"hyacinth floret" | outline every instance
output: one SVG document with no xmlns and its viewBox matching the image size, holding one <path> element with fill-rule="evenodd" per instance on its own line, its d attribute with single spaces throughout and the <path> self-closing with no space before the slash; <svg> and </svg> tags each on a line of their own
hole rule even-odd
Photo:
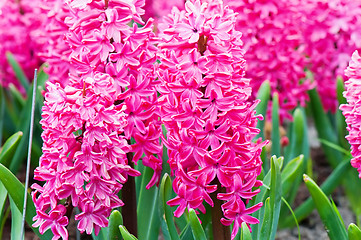
<svg viewBox="0 0 361 240">
<path fill-rule="evenodd" d="M 179 217 L 186 208 L 205 212 L 204 201 L 213 207 L 214 201 L 209 194 L 216 192 L 217 198 L 224 201 L 222 208 L 224 215 L 221 221 L 225 226 L 234 223 L 232 238 L 236 236 L 242 222 L 249 224 L 256 224 L 258 220 L 248 215 L 261 208 L 262 202 L 248 208 L 244 205 L 260 191 L 256 189 L 263 183 L 256 179 L 260 172 L 262 163 L 260 157 L 261 148 L 266 143 L 252 141 L 259 131 L 256 127 L 257 121 L 262 116 L 256 116 L 254 109 L 258 102 L 248 101 L 252 91 L 248 79 L 244 78 L 245 72 L 245 64 L 243 46 L 241 39 L 241 33 L 235 30 L 236 14 L 220 1 L 189 0 L 185 4 L 185 10 L 181 11 L 176 8 L 159 24 L 159 55 L 160 61 L 157 70 L 161 83 L 157 90 L 163 95 L 159 98 L 162 120 L 168 132 L 165 141 L 168 151 L 169 158 L 168 162 L 174 175 L 173 188 L 177 196 L 167 203 L 172 206 L 179 205 L 174 216 Z"/>
<path fill-rule="evenodd" d="M 359 177 L 361 178 L 361 138 L 360 133 L 361 125 L 360 121 L 361 113 L 361 106 L 360 102 L 361 94 L 361 57 L 357 50 L 353 54 L 349 65 L 345 71 L 345 75 L 349 78 L 345 83 L 345 91 L 343 94 L 347 101 L 347 104 L 342 104 L 340 107 L 346 119 L 347 127 L 348 132 L 349 130 L 349 135 L 346 136 L 346 138 L 349 142 L 351 146 L 351 153 L 353 157 L 351 160 L 351 165 L 356 168 L 359 173 Z"/>
<path fill-rule="evenodd" d="M 111 209 L 124 205 L 117 195 L 129 176 L 139 176 L 140 172 L 132 168 L 131 161 L 137 162 L 141 158 L 144 165 L 154 169 L 154 174 L 147 188 L 159 183 L 162 166 L 161 157 L 161 147 L 159 143 L 160 127 L 157 104 L 156 81 L 153 64 L 155 60 L 155 39 L 152 30 L 152 21 L 142 22 L 140 15 L 144 12 L 141 8 L 145 1 L 127 1 L 71 0 L 64 4 L 62 17 L 58 16 L 54 28 L 63 20 L 61 32 L 69 51 L 60 57 L 57 53 L 47 55 L 50 64 L 63 58 L 70 69 L 67 74 L 59 74 L 51 81 L 47 82 L 47 89 L 41 122 L 43 129 L 42 137 L 44 142 L 40 165 L 35 171 L 35 180 L 45 181 L 45 185 L 33 184 L 33 198 L 37 211 L 34 226 L 40 226 L 41 234 L 51 228 L 55 239 L 62 238 L 67 240 L 68 234 L 66 228 L 73 208 L 77 206 L 81 212 L 74 217 L 78 221 L 78 229 L 82 232 L 99 234 L 100 228 L 107 226 Z M 136 152 L 133 159 L 128 156 L 130 152 Z M 55 71 L 60 65 L 48 68 Z M 145 25 L 139 28 L 137 23 Z M 136 142 L 131 145 L 131 138 Z"/>
</svg>

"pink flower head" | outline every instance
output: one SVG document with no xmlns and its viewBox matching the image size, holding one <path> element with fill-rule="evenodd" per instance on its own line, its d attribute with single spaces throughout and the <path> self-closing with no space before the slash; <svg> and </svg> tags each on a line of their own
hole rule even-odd
<svg viewBox="0 0 361 240">
<path fill-rule="evenodd" d="M 172 172 L 176 176 L 173 182 L 173 189 L 178 195 L 167 203 L 172 206 L 179 205 L 174 215 L 179 217 L 187 207 L 205 212 L 204 201 L 212 206 L 214 201 L 210 198 L 210 193 L 217 191 L 217 180 L 226 190 L 226 196 L 218 194 L 218 198 L 225 201 L 222 207 L 225 219 L 221 223 L 228 225 L 235 222 L 232 238 L 235 237 L 242 222 L 253 224 L 258 222 L 247 215 L 258 210 L 261 204 L 247 208 L 239 202 L 247 201 L 255 196 L 259 191 L 252 188 L 260 186 L 260 181 L 255 181 L 261 170 L 261 161 L 259 156 L 264 143 L 255 144 L 252 140 L 260 130 L 255 128 L 259 116 L 255 116 L 254 108 L 258 102 L 251 103 L 249 99 L 251 91 L 248 80 L 244 78 L 245 70 L 245 63 L 240 32 L 235 30 L 236 14 L 220 1 L 209 1 L 191 0 L 186 3 L 184 12 L 174 8 L 159 26 L 160 32 L 159 54 L 160 62 L 156 68 L 161 82 L 157 90 L 162 94 L 159 100 L 163 123 L 168 130 L 165 142 L 168 149 L 169 161 Z"/>
<path fill-rule="evenodd" d="M 44 22 L 45 15 L 41 13 L 40 9 L 37 7 L 40 1 L 33 1 L 28 0 L 20 1 L 10 0 L 0 2 L 0 85 L 7 88 L 9 84 L 13 84 L 24 94 L 24 90 L 20 83 L 16 78 L 15 73 L 6 58 L 7 53 L 13 54 L 15 59 L 20 65 L 28 79 L 32 79 L 34 73 L 34 69 L 40 67 L 42 62 L 40 58 L 37 55 L 41 47 L 38 43 L 35 37 L 37 31 L 39 31 L 38 27 Z"/>
<path fill-rule="evenodd" d="M 304 54 L 302 44 L 303 37 L 300 25 L 302 15 L 299 9 L 299 5 L 296 1 L 292 0 L 250 1 L 252 0 L 224 0 L 225 4 L 228 4 L 231 9 L 238 13 L 236 25 L 236 29 L 242 32 L 242 41 L 244 42 L 245 58 L 247 65 L 246 77 L 251 79 L 251 84 L 254 97 L 262 83 L 268 80 L 271 86 L 271 95 L 276 92 L 279 94 L 280 112 L 281 122 L 284 119 L 292 119 L 290 112 L 299 105 L 305 106 L 305 103 L 308 98 L 307 91 L 314 86 L 306 78 L 304 70 L 307 64 L 307 60 Z"/>
<path fill-rule="evenodd" d="M 33 184 L 33 197 L 37 210 L 36 225 L 43 224 L 50 227 L 40 229 L 41 234 L 51 227 L 55 236 L 67 237 L 64 232 L 60 232 L 70 219 L 65 210 L 59 215 L 50 214 L 59 206 L 64 207 L 60 202 L 66 198 L 66 208 L 78 207 L 81 212 L 74 217 L 79 220 L 78 229 L 82 232 L 98 234 L 101 227 L 107 227 L 108 218 L 112 209 L 124 205 L 117 195 L 129 176 L 139 176 L 140 172 L 132 168 L 126 153 L 135 152 L 133 162 L 143 158 L 143 164 L 153 169 L 154 174 L 147 188 L 159 183 L 162 166 L 161 155 L 162 149 L 159 143 L 160 127 L 157 103 L 156 78 L 153 64 L 156 60 L 155 49 L 155 38 L 152 32 L 152 23 L 150 19 L 143 27 L 138 27 L 136 23 L 144 23 L 140 20 L 142 1 L 122 1 L 70 0 L 60 8 L 54 1 L 48 4 L 58 6 L 61 14 L 53 13 L 48 9 L 48 16 L 54 22 L 49 28 L 51 38 L 55 41 L 46 48 L 54 47 L 54 51 L 45 56 L 49 63 L 49 72 L 54 73 L 55 78 L 47 82 L 47 89 L 41 123 L 44 130 L 42 136 L 44 143 L 40 165 L 35 171 L 35 180 L 45 181 L 43 186 Z M 67 71 L 58 71 L 61 66 L 67 66 Z M 136 141 L 130 146 L 131 138 Z"/>
<path fill-rule="evenodd" d="M 349 79 L 345 83 L 345 91 L 343 94 L 347 100 L 347 104 L 340 105 L 340 107 L 346 119 L 347 127 L 349 134 L 346 138 L 349 142 L 351 146 L 351 153 L 353 157 L 351 161 L 351 165 L 358 170 L 360 179 L 361 177 L 361 139 L 360 132 L 361 124 L 360 120 L 361 108 L 360 102 L 361 92 L 361 58 L 357 50 L 352 54 L 352 58 L 347 69 L 346 68 L 345 74 Z"/>
<path fill-rule="evenodd" d="M 305 1 L 301 0 L 298 4 L 303 17 L 299 25 L 303 27 L 302 31 L 304 36 L 304 41 L 305 55 L 309 57 L 309 68 L 313 74 L 317 88 L 319 93 L 325 110 L 335 112 L 338 104 L 336 94 L 336 79 L 340 76 L 345 78 L 344 72 L 346 68 L 351 56 L 355 49 L 361 51 L 361 45 L 359 40 L 361 35 L 361 21 L 360 17 L 361 11 L 361 2 L 352 0 L 309 0 Z"/>
</svg>

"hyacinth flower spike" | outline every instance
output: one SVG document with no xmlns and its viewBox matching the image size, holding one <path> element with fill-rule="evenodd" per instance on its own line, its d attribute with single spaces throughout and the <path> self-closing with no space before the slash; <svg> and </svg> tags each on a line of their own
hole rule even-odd
<svg viewBox="0 0 361 240">
<path fill-rule="evenodd" d="M 187 208 L 205 212 L 204 201 L 212 207 L 213 224 L 213 231 L 215 239 L 234 239 L 242 223 L 253 224 L 259 222 L 248 215 L 262 207 L 262 202 L 246 209 L 245 204 L 260 191 L 252 188 L 261 186 L 261 181 L 255 181 L 261 170 L 260 152 L 265 143 L 253 143 L 252 140 L 260 130 L 255 128 L 259 116 L 255 115 L 254 108 L 258 102 L 249 102 L 251 91 L 248 79 L 244 79 L 245 69 L 245 63 L 240 32 L 235 30 L 236 14 L 220 1 L 188 0 L 183 11 L 173 8 L 172 13 L 159 24 L 159 33 L 160 41 L 158 54 L 160 59 L 157 70 L 161 84 L 157 87 L 161 95 L 159 99 L 163 122 L 168 131 L 166 136 L 165 143 L 168 148 L 169 162 L 172 172 L 175 176 L 173 183 L 173 189 L 178 196 L 168 202 L 169 205 L 178 207 L 174 214 L 178 218 Z M 232 235 L 227 227 L 234 222 Z"/>
</svg>

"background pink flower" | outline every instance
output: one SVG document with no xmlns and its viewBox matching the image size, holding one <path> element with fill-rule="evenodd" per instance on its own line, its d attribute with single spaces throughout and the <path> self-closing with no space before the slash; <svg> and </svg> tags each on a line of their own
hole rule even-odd
<svg viewBox="0 0 361 240">
<path fill-rule="evenodd" d="M 361 45 L 359 40 L 361 35 L 361 21 L 360 17 L 361 11 L 361 2 L 352 0 L 308 0 L 299 2 L 299 10 L 304 18 L 300 24 L 304 37 L 305 54 L 309 59 L 309 63 L 308 67 L 313 74 L 317 89 L 319 93 L 325 110 L 335 112 L 338 104 L 336 96 L 336 80 L 338 76 L 345 77 L 344 73 L 351 56 L 355 49 L 361 50 Z"/>
<path fill-rule="evenodd" d="M 304 71 L 306 66 L 307 60 L 303 50 L 303 39 L 302 30 L 300 26 L 303 17 L 299 9 L 300 7 L 297 1 L 281 0 L 260 1 L 248 0 L 225 0 L 224 2 L 233 10 L 237 13 L 236 29 L 242 33 L 242 39 L 244 43 L 245 57 L 247 64 L 246 77 L 250 78 L 254 97 L 263 82 L 269 80 L 271 87 L 271 94 L 277 92 L 279 95 L 281 122 L 283 118 L 292 119 L 290 112 L 299 105 L 305 106 L 305 103 L 308 98 L 307 91 L 314 86 L 307 79 Z"/>
<path fill-rule="evenodd" d="M 43 61 L 37 56 L 37 54 L 41 46 L 36 41 L 35 35 L 39 27 L 43 22 L 45 17 L 37 6 L 41 1 L 28 1 L 30 0 L 16 1 L 11 0 L 9 1 L 1 1 L 0 5 L 0 85 L 6 87 L 10 84 L 14 84 L 20 91 L 24 93 L 24 89 L 22 88 L 20 83 L 16 78 L 15 74 L 8 62 L 6 58 L 6 53 L 9 52 L 13 54 L 16 60 L 24 71 L 28 79 L 33 79 L 34 68 L 39 68 Z"/>
</svg>

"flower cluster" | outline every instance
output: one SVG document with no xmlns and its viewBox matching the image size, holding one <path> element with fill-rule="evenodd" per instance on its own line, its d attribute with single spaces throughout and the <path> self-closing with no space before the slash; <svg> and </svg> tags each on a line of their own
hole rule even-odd
<svg viewBox="0 0 361 240">
<path fill-rule="evenodd" d="M 136 23 L 144 24 L 140 17 L 144 1 L 135 1 L 131 3 L 127 1 L 79 0 L 69 0 L 66 6 L 60 6 L 57 1 L 51 2 L 61 10 L 61 14 L 52 13 L 53 9 L 49 9 L 48 17 L 54 15 L 54 25 L 49 27 L 50 32 L 54 30 L 52 37 L 55 50 L 47 55 L 51 63 L 53 55 L 55 63 L 64 57 L 66 65 L 70 67 L 69 72 L 62 72 L 58 63 L 52 71 L 60 73 L 53 80 L 47 83 L 47 90 L 41 123 L 44 130 L 42 136 L 44 143 L 40 165 L 35 171 L 35 179 L 47 182 L 42 186 L 36 184 L 32 186 L 34 190 L 33 199 L 37 209 L 34 226 L 39 226 L 41 234 L 51 227 L 55 239 L 60 237 L 68 239 L 66 228 L 73 207 L 78 207 L 81 212 L 74 217 L 79 220 L 78 229 L 90 235 L 94 228 L 95 234 L 109 223 L 107 218 L 113 208 L 124 205 L 117 195 L 129 176 L 137 176 L 141 173 L 133 169 L 127 156 L 127 152 L 135 152 L 132 160 L 136 162 L 144 155 L 142 159 L 143 164 L 154 169 L 154 174 L 147 188 L 159 182 L 162 164 L 160 159 L 162 147 L 159 145 L 160 125 L 157 112 L 157 94 L 155 90 L 156 82 L 154 67 L 155 58 L 154 35 L 152 31 L 152 22 L 148 21 L 141 29 Z M 61 49 L 71 50 L 61 56 Z M 64 38 L 68 47 L 59 42 Z M 130 138 L 136 141 L 130 146 Z M 60 84 L 64 80 L 65 84 Z"/>
<path fill-rule="evenodd" d="M 33 36 L 37 30 L 37 26 L 41 24 L 44 19 L 38 8 L 36 6 L 38 1 L 25 0 L 21 1 L 9 0 L 11 1 L 1 1 L 0 4 L 0 78 L 0 85 L 7 87 L 11 83 L 15 85 L 22 93 L 24 90 L 16 79 L 15 74 L 6 59 L 6 53 L 8 52 L 12 53 L 19 64 L 24 71 L 27 77 L 31 80 L 34 73 L 34 69 L 39 67 L 41 65 L 41 61 L 36 55 L 38 48 Z"/>
<path fill-rule="evenodd" d="M 344 104 L 340 106 L 340 107 L 346 119 L 347 127 L 349 134 L 346 138 L 349 142 L 351 146 L 351 153 L 354 158 L 351 161 L 351 165 L 358 170 L 360 179 L 361 177 L 361 138 L 360 133 L 361 125 L 360 121 L 361 115 L 361 107 L 360 103 L 361 97 L 361 58 L 357 50 L 352 54 L 352 58 L 347 69 L 346 68 L 345 75 L 350 78 L 345 82 L 345 89 L 344 96 L 347 100 L 348 104 Z"/>
<path fill-rule="evenodd" d="M 69 45 L 65 40 L 65 35 L 69 30 L 69 26 L 65 22 L 65 18 L 69 17 L 70 14 L 68 5 L 62 0 L 50 0 L 46 1 L 42 1 L 39 6 L 41 10 L 41 14 L 45 16 L 45 20 L 35 35 L 35 38 L 41 47 L 37 51 L 38 56 L 45 62 L 47 63 L 47 67 L 43 69 L 49 76 L 48 82 L 58 83 L 63 87 L 67 86 L 69 71 L 73 70 L 70 64 L 70 60 L 71 50 Z"/>
<path fill-rule="evenodd" d="M 262 83 L 267 80 L 271 83 L 271 94 L 276 92 L 279 93 L 280 109 L 280 114 L 281 120 L 285 118 L 292 119 L 290 112 L 299 104 L 305 107 L 305 101 L 308 99 L 307 90 L 313 87 L 309 80 L 305 79 L 305 74 L 304 69 L 306 65 L 306 59 L 303 52 L 302 45 L 302 34 L 299 22 L 302 16 L 299 11 L 299 7 L 294 0 L 277 0 L 265 1 L 243 0 L 225 0 L 225 3 L 229 5 L 231 9 L 238 13 L 237 20 L 236 29 L 243 33 L 242 40 L 244 41 L 245 57 L 247 65 L 246 77 L 251 78 L 251 85 L 254 93 L 256 93 Z"/>
<path fill-rule="evenodd" d="M 361 44 L 359 40 L 361 36 L 361 18 L 359 17 L 361 13 L 361 2 L 352 0 L 309 0 L 305 1 L 301 0 L 299 9 L 304 17 L 303 22 L 299 24 L 303 26 L 305 53 L 309 58 L 310 64 L 308 68 L 313 72 L 317 90 L 320 94 L 323 106 L 326 111 L 330 110 L 334 112 L 338 106 L 336 95 L 336 80 L 338 76 L 344 76 L 344 72 L 350 59 L 351 54 L 356 49 L 361 50 Z"/>
<path fill-rule="evenodd" d="M 169 162 L 172 171 L 175 175 L 172 187 L 178 196 L 168 202 L 171 206 L 179 205 L 174 215 L 178 217 L 184 212 L 185 208 L 191 208 L 205 212 L 204 201 L 213 206 L 213 201 L 209 194 L 216 191 L 218 199 L 226 202 L 221 206 L 225 217 L 220 220 L 225 226 L 234 223 L 232 238 L 234 238 L 242 222 L 249 224 L 256 224 L 258 220 L 248 215 L 260 208 L 262 203 L 246 208 L 245 203 L 259 192 L 253 188 L 263 184 L 256 179 L 260 172 L 262 163 L 259 157 L 263 143 L 253 143 L 252 140 L 260 130 L 255 128 L 258 118 L 254 110 L 257 102 L 252 103 L 247 100 L 251 94 L 249 80 L 244 78 L 245 70 L 245 63 L 240 32 L 235 30 L 236 14 L 220 1 L 189 0 L 185 4 L 185 11 L 179 11 L 175 7 L 159 26 L 160 31 L 159 56 L 161 62 L 158 66 L 158 72 L 161 83 L 158 90 L 161 94 L 160 100 L 162 121 L 168 130 L 165 142 L 168 148 Z"/>
</svg>

